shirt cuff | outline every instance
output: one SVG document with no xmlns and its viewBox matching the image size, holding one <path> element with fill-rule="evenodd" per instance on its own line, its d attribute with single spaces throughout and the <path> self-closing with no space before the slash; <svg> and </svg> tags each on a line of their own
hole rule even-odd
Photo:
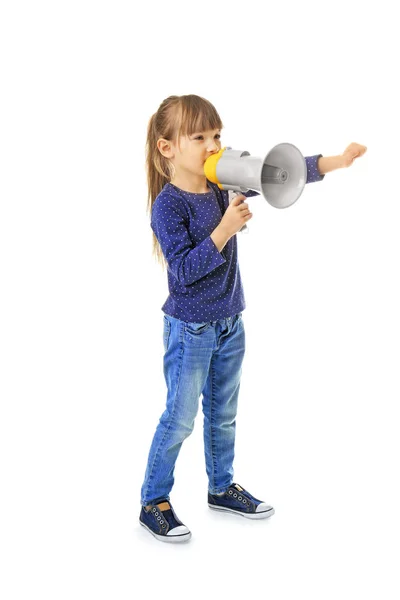
<svg viewBox="0 0 400 600">
<path fill-rule="evenodd" d="M 226 262 L 226 259 L 223 254 L 219 251 L 211 237 L 212 236 L 208 236 L 202 243 L 203 245 L 204 243 L 207 249 L 209 248 L 211 252 L 212 259 L 212 263 L 214 267 L 215 268 Z"/>
<path fill-rule="evenodd" d="M 326 174 L 321 174 L 318 169 L 318 159 L 324 155 L 320 154 L 319 155 L 315 155 L 308 158 L 306 162 L 307 166 L 307 183 L 317 182 L 323 180 Z"/>
</svg>

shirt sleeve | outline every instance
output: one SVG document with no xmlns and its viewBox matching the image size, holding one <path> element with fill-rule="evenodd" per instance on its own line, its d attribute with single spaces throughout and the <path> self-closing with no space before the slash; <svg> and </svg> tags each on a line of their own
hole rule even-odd
<svg viewBox="0 0 400 600">
<path fill-rule="evenodd" d="M 154 203 L 151 216 L 151 227 L 160 245 L 169 269 L 177 280 L 184 286 L 188 286 L 205 276 L 226 261 L 224 257 L 218 250 L 210 235 L 201 242 L 195 246 L 190 236 L 187 224 L 187 218 L 183 209 L 171 196 L 159 196 Z"/>
<path fill-rule="evenodd" d="M 249 190 L 245 192 L 239 192 L 243 195 L 247 197 L 250 197 L 260 195 L 260 192 L 253 190 Z M 239 193 L 238 191 L 237 193 Z"/>
<path fill-rule="evenodd" d="M 305 157 L 307 169 L 307 179 L 306 183 L 318 182 L 323 180 L 326 174 L 321 174 L 318 169 L 318 159 L 323 156 L 322 154 L 312 155 L 314 156 Z"/>
</svg>

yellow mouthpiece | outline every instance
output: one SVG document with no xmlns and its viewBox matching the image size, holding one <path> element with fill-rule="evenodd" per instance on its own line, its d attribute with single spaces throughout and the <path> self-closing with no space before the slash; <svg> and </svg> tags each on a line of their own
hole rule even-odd
<svg viewBox="0 0 400 600">
<path fill-rule="evenodd" d="M 222 186 L 218 180 L 216 173 L 217 165 L 218 162 L 226 148 L 225 146 L 218 152 L 212 155 L 205 161 L 204 166 L 204 172 L 208 180 L 212 182 L 217 184 L 220 189 L 223 189 Z"/>
</svg>

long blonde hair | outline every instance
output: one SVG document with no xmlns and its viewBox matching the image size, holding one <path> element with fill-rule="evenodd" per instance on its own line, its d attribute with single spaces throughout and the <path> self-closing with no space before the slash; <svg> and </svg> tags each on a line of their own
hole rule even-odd
<svg viewBox="0 0 400 600">
<path fill-rule="evenodd" d="M 163 100 L 158 109 L 151 117 L 148 124 L 146 146 L 146 165 L 148 192 L 147 211 L 151 215 L 152 208 L 156 198 L 163 188 L 173 177 L 173 165 L 167 158 L 162 155 L 157 146 L 157 141 L 161 138 L 175 142 L 183 135 L 190 135 L 195 132 L 213 129 L 222 129 L 223 125 L 220 117 L 214 106 L 208 100 L 196 95 L 187 95 L 177 96 L 173 95 Z M 153 247 L 152 252 L 158 262 L 166 269 L 167 264 L 156 236 L 153 231 Z"/>
</svg>

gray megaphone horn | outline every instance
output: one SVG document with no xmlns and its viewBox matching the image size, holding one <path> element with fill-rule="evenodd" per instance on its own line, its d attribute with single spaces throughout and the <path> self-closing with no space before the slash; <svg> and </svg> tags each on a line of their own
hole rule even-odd
<svg viewBox="0 0 400 600">
<path fill-rule="evenodd" d="M 289 143 L 280 143 L 272 148 L 264 158 L 254 157 L 248 151 L 235 150 L 229 147 L 224 148 L 207 159 L 204 165 L 204 171 L 207 179 L 217 184 L 221 189 L 238 191 L 243 193 L 252 190 L 257 191 L 262 194 L 269 204 L 276 208 L 287 208 L 296 202 L 300 196 L 305 186 L 307 178 L 307 169 L 305 159 L 297 147 Z"/>
</svg>

